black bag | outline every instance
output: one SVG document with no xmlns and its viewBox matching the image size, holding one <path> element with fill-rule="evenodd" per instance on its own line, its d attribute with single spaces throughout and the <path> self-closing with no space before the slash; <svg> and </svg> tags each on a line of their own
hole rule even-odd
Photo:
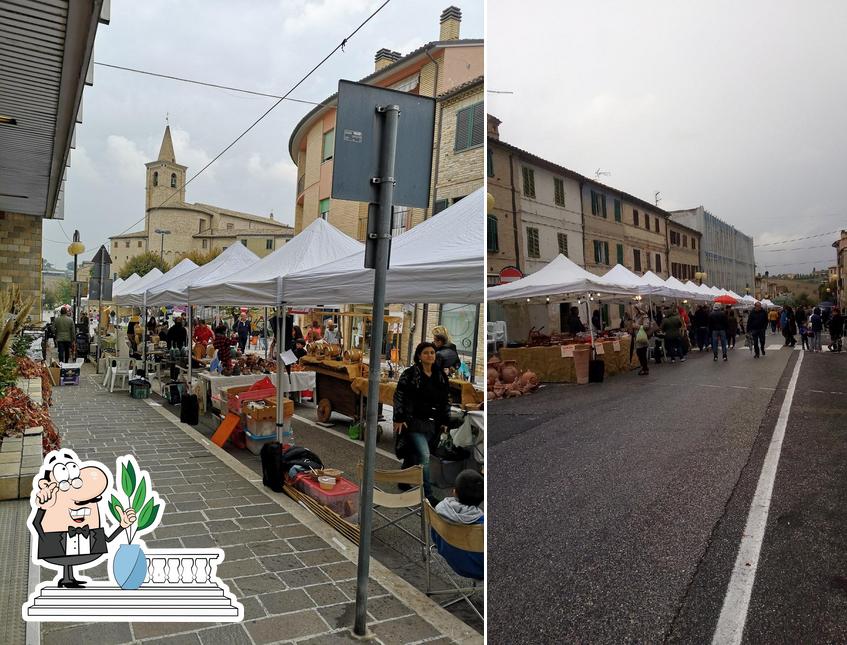
<svg viewBox="0 0 847 645">
<path fill-rule="evenodd" d="M 604 379 L 605 365 L 604 361 L 600 360 L 589 360 L 589 383 L 602 383 Z"/>
<path fill-rule="evenodd" d="M 164 392 L 163 390 L 164 397 L 170 404 L 175 405 L 179 404 L 182 400 L 184 389 L 184 384 L 176 381 L 171 381 L 164 386 Z"/>
<path fill-rule="evenodd" d="M 308 470 L 310 468 L 317 470 L 323 468 L 323 464 L 319 456 L 307 448 L 299 446 L 292 446 L 281 453 L 281 465 L 284 475 L 288 475 L 291 468 L 295 466 L 300 466 Z"/>
<path fill-rule="evenodd" d="M 199 403 L 197 395 L 191 394 L 186 394 L 181 398 L 180 422 L 195 426 L 199 424 Z"/>
<path fill-rule="evenodd" d="M 270 442 L 263 446 L 260 453 L 262 466 L 263 484 L 276 492 L 283 492 L 283 488 L 284 476 L 282 468 L 281 451 L 281 445 L 277 442 Z"/>
<path fill-rule="evenodd" d="M 409 443 L 406 437 L 406 432 L 399 432 L 395 430 L 394 432 L 395 448 L 395 456 L 401 460 L 405 460 L 409 449 Z"/>
<path fill-rule="evenodd" d="M 178 379 L 179 375 L 179 371 L 178 366 L 175 364 L 170 367 L 170 377 L 172 381 L 174 381 Z"/>
</svg>

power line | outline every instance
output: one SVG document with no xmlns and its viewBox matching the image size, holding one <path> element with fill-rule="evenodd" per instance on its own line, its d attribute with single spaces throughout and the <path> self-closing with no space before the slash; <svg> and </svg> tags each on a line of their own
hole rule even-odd
<svg viewBox="0 0 847 645">
<path fill-rule="evenodd" d="M 61 220 L 56 220 L 59 225 L 60 228 L 65 236 L 69 242 L 72 241 L 70 237 L 67 234 L 62 225 Z"/>
<path fill-rule="evenodd" d="M 392 1 L 386 0 L 375 10 L 321 60 L 313 67 L 282 96 L 246 129 L 211 160 L 181 186 L 154 208 L 161 207 L 173 197 L 178 194 L 190 183 L 199 176 L 229 150 L 269 114 L 298 87 L 303 83 L 329 59 L 336 53 L 344 48 L 349 40 L 354 36 L 387 5 Z M 118 236 L 124 234 L 146 219 L 146 212 L 144 216 L 116 235 Z"/>
<path fill-rule="evenodd" d="M 767 252 L 778 252 L 800 250 L 806 250 L 811 249 L 831 247 L 830 243 L 823 245 L 818 245 L 806 247 L 796 247 L 776 249 L 768 249 L 761 251 L 762 253 Z"/>
<path fill-rule="evenodd" d="M 758 248 L 782 244 L 794 241 L 797 241 L 815 238 L 834 234 L 839 233 L 839 230 L 835 230 L 830 232 L 814 235 L 796 238 L 793 238 L 765 244 L 753 245 Z"/>
<path fill-rule="evenodd" d="M 145 75 L 199 85 L 209 87 L 264 97 L 278 99 L 282 99 L 293 102 L 317 106 L 325 105 L 322 103 L 299 99 L 283 97 L 282 96 L 213 83 L 164 74 L 122 66 L 101 62 L 95 61 L 94 65 Z"/>
<path fill-rule="evenodd" d="M 832 258 L 826 258 L 813 261 L 799 262 L 792 262 L 773 264 L 762 264 L 759 266 L 768 267 L 796 265 L 812 265 L 821 264 L 825 265 L 832 261 Z"/>
</svg>

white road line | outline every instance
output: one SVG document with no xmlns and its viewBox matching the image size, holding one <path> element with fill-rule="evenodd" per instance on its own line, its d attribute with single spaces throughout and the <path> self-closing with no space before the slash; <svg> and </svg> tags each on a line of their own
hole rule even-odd
<svg viewBox="0 0 847 645">
<path fill-rule="evenodd" d="M 766 347 L 766 351 L 772 351 L 781 349 L 785 345 L 777 344 L 771 344 L 773 345 L 769 345 Z"/>
<path fill-rule="evenodd" d="M 719 619 L 711 645 L 736 645 L 741 643 L 762 544 L 767 524 L 770 503 L 782 445 L 803 357 L 801 352 L 793 371 L 766 456 L 751 505 L 740 546 Z"/>
</svg>

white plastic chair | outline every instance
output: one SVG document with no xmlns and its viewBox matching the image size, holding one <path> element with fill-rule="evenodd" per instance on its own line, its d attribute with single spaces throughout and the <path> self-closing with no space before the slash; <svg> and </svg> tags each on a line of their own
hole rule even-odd
<svg viewBox="0 0 847 645">
<path fill-rule="evenodd" d="M 487 344 L 492 344 L 496 353 L 498 342 L 504 347 L 507 343 L 507 331 L 505 321 L 490 321 L 486 323 Z"/>
<path fill-rule="evenodd" d="M 124 390 L 129 390 L 129 379 L 133 376 L 135 367 L 135 359 L 127 358 L 116 358 L 112 360 L 111 367 L 107 373 L 110 381 L 110 392 L 114 392 L 116 385 L 116 381 L 120 379 L 119 389 Z"/>
</svg>

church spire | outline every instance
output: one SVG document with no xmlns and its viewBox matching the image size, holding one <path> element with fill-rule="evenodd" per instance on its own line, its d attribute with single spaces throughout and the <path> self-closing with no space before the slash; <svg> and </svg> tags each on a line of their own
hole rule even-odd
<svg viewBox="0 0 847 645">
<path fill-rule="evenodd" d="M 169 125 L 167 125 L 164 134 L 158 158 L 158 161 L 167 161 L 175 164 L 175 156 Z"/>
</svg>

